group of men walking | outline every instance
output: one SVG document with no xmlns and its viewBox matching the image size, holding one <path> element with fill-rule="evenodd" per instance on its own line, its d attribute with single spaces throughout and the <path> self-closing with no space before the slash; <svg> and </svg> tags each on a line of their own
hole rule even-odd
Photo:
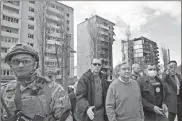
<svg viewBox="0 0 182 121">
<path fill-rule="evenodd" d="M 11 48 L 5 58 L 6 63 L 10 66 L 16 76 L 16 81 L 9 82 L 7 85 L 1 88 L 1 100 L 3 101 L 2 120 L 7 121 L 74 121 L 72 120 L 81 121 L 174 121 L 177 114 L 178 118 L 178 121 L 182 121 L 182 89 L 181 76 L 176 73 L 177 61 L 170 61 L 168 65 L 168 69 L 164 71 L 162 79 L 158 77 L 156 67 L 155 65 L 151 64 L 146 65 L 144 72 L 144 76 L 140 74 L 141 70 L 139 64 L 134 64 L 131 71 L 128 63 L 124 62 L 117 65 L 114 72 L 115 78 L 112 82 L 108 80 L 108 75 L 101 71 L 102 65 L 100 58 L 95 58 L 91 60 L 90 69 L 84 73 L 77 83 L 76 92 L 76 103 L 73 110 L 70 100 L 68 93 L 63 88 L 60 84 L 40 76 L 36 71 L 39 64 L 39 57 L 37 52 L 31 46 L 24 44 L 17 44 Z M 168 111 L 168 119 L 166 114 Z"/>
<path fill-rule="evenodd" d="M 159 76 L 158 71 L 156 65 L 152 64 L 148 64 L 144 69 L 144 74 L 142 75 L 140 74 L 141 70 L 139 64 L 133 64 L 131 72 L 129 65 L 125 62 L 118 64 L 115 68 L 115 78 L 111 84 L 107 80 L 100 72 L 101 66 L 101 60 L 96 58 L 91 61 L 91 67 L 81 78 L 78 82 L 77 89 L 77 100 L 76 105 L 77 121 L 132 121 L 174 121 L 177 115 L 178 121 L 182 121 L 182 113 L 181 109 L 182 99 L 182 95 L 180 85 L 182 85 L 181 81 L 181 77 L 176 71 L 177 65 L 177 61 L 170 61 L 168 64 L 168 68 L 164 72 L 161 79 Z M 166 113 L 169 113 L 167 118 Z"/>
</svg>

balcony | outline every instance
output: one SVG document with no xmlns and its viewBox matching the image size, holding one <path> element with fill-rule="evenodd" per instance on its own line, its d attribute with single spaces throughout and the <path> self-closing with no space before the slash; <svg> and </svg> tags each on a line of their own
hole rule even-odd
<svg viewBox="0 0 182 121">
<path fill-rule="evenodd" d="M 47 18 L 58 22 L 62 20 L 56 16 L 48 15 L 46 15 Z"/>
<path fill-rule="evenodd" d="M 26 21 L 29 23 L 27 24 L 34 25 L 35 25 L 35 19 L 34 21 L 30 20 Z M 34 28 L 35 30 L 35 27 Z"/>
<path fill-rule="evenodd" d="M 55 58 L 45 56 L 45 61 L 48 62 L 54 62 L 58 60 Z"/>
<path fill-rule="evenodd" d="M 60 33 L 54 32 L 55 33 L 51 33 L 50 36 L 57 37 L 57 38 L 61 38 L 61 37 Z"/>
<path fill-rule="evenodd" d="M 108 37 L 107 39 L 100 37 L 97 38 L 102 41 L 109 42 Z"/>
<path fill-rule="evenodd" d="M 51 28 L 58 29 L 60 29 L 60 26 L 54 25 L 56 24 L 48 23 L 47 22 L 47 26 Z"/>
<path fill-rule="evenodd" d="M 4 59 L 7 53 L 1 52 L 1 59 Z M 1 44 L 3 45 L 3 43 Z M 4 47 L 5 46 L 3 46 L 3 47 Z"/>
<path fill-rule="evenodd" d="M 9 1 L 3 1 L 5 2 L 1 2 L 5 5 L 13 8 L 20 9 L 20 4 L 18 5 L 19 4 L 16 5 L 12 3 L 9 3 L 14 1 L 7 2 Z"/>
<path fill-rule="evenodd" d="M 148 50 L 144 49 L 143 52 L 149 54 L 150 52 L 150 50 Z"/>
<path fill-rule="evenodd" d="M 98 26 L 104 29 L 109 30 L 109 27 L 105 26 L 101 24 L 98 25 Z"/>
<path fill-rule="evenodd" d="M 157 53 L 156 56 L 159 56 L 159 53 Z"/>
<path fill-rule="evenodd" d="M 4 69 L 10 69 L 9 65 L 6 63 L 1 63 L 1 68 Z"/>
<path fill-rule="evenodd" d="M 56 13 L 60 13 L 60 11 L 55 8 L 49 7 L 48 6 L 48 10 L 49 10 Z"/>
<path fill-rule="evenodd" d="M 100 47 L 103 48 L 108 49 L 109 48 L 108 45 L 103 44 L 102 43 Z"/>
<path fill-rule="evenodd" d="M 5 42 L 3 41 L 1 44 L 2 47 L 9 48 L 13 46 L 14 44 L 15 43 L 11 43 Z"/>
<path fill-rule="evenodd" d="M 103 35 L 109 36 L 109 33 L 108 32 L 100 31 L 98 32 Z"/>
<path fill-rule="evenodd" d="M 19 34 L 6 32 L 7 31 L 2 31 L 2 35 L 5 36 L 7 36 L 15 38 L 19 38 Z"/>
<path fill-rule="evenodd" d="M 5 10 L 4 11 L 3 9 L 2 14 L 12 17 L 16 18 L 20 18 L 20 14 L 15 13 L 11 11 Z"/>
<path fill-rule="evenodd" d="M 55 54 L 56 52 L 55 53 L 55 48 L 46 48 L 46 52 L 52 53 Z"/>
<path fill-rule="evenodd" d="M 154 50 L 155 53 L 159 53 L 159 51 L 158 50 Z"/>
<path fill-rule="evenodd" d="M 34 8 L 36 7 L 35 4 L 29 3 L 29 7 Z"/>
<path fill-rule="evenodd" d="M 109 54 L 103 51 L 98 51 L 99 54 L 105 54 L 103 55 Z"/>
<path fill-rule="evenodd" d="M 2 20 L 2 25 L 7 26 L 13 28 L 18 28 L 19 30 L 19 23 L 13 23 L 8 21 Z"/>
<path fill-rule="evenodd" d="M 28 11 L 28 15 L 35 17 L 33 16 L 35 16 L 34 12 Z"/>
<path fill-rule="evenodd" d="M 160 49 L 156 46 L 154 46 L 154 49 Z"/>
</svg>

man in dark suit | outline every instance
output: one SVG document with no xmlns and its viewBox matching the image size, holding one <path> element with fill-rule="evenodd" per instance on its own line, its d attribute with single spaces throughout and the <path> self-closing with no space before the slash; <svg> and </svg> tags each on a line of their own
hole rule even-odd
<svg viewBox="0 0 182 121">
<path fill-rule="evenodd" d="M 110 83 L 107 80 L 107 75 L 101 72 L 102 65 L 101 61 L 102 60 L 98 58 L 94 58 L 91 62 L 90 69 L 82 75 L 82 76 L 79 80 L 77 85 L 76 96 L 76 100 L 75 117 L 77 121 L 108 121 L 108 120 L 105 109 L 105 102 L 107 91 L 109 85 L 106 83 Z"/>
<path fill-rule="evenodd" d="M 168 87 L 171 94 L 167 104 L 168 106 L 169 111 L 168 120 L 170 121 L 174 121 L 177 114 L 177 117 L 178 115 L 178 121 L 180 121 L 182 120 L 179 120 L 180 118 L 181 113 L 180 111 L 181 103 L 182 105 L 181 100 L 179 94 L 180 88 L 181 78 L 180 74 L 178 74 L 176 70 L 177 68 L 177 62 L 175 61 L 171 61 L 168 63 L 168 67 L 167 69 L 163 74 L 163 81 L 166 82 Z"/>
</svg>

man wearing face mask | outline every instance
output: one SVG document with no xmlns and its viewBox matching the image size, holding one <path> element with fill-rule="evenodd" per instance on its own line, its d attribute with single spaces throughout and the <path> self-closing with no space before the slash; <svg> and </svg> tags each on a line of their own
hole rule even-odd
<svg viewBox="0 0 182 121">
<path fill-rule="evenodd" d="M 168 67 L 167 69 L 163 74 L 163 81 L 166 82 L 169 88 L 169 90 L 171 94 L 169 100 L 167 104 L 169 108 L 169 113 L 168 117 L 169 121 L 174 121 L 177 114 L 178 118 L 178 121 L 181 121 L 182 119 L 181 120 L 182 114 L 182 112 L 179 111 L 181 106 L 181 102 L 182 100 L 181 100 L 179 95 L 180 87 L 181 79 L 182 81 L 180 74 L 177 73 L 177 62 L 175 61 L 171 61 L 168 63 Z"/>
<path fill-rule="evenodd" d="M 39 56 L 37 52 L 36 52 L 34 48 L 26 44 L 17 44 L 10 48 L 5 58 L 5 60 L 13 71 L 16 77 L 16 81 L 15 84 L 14 89 L 11 89 L 12 91 L 8 93 L 7 90 L 8 92 L 9 87 L 13 87 L 13 86 L 10 81 L 8 85 L 7 83 L 7 87 L 5 87 L 3 93 L 0 95 L 5 99 L 8 97 L 9 93 L 11 94 L 13 99 L 10 100 L 4 104 L 3 105 L 5 110 L 3 110 L 3 115 L 4 117 L 7 113 L 6 120 L 11 121 L 58 121 L 56 120 L 72 121 L 71 111 L 70 113 L 71 106 L 68 95 L 64 90 L 63 87 L 53 82 L 48 81 L 46 78 L 41 77 L 37 74 L 36 69 L 38 68 L 39 62 Z"/>
<path fill-rule="evenodd" d="M 150 65 L 147 65 L 145 70 L 146 76 L 140 77 L 138 80 L 138 82 L 140 86 L 142 98 L 143 108 L 144 109 L 145 121 L 168 121 L 168 120 L 165 114 L 168 110 L 167 106 L 166 104 L 170 94 L 166 85 L 162 80 L 158 77 L 157 76 L 156 66 L 152 64 L 148 64 Z"/>
</svg>

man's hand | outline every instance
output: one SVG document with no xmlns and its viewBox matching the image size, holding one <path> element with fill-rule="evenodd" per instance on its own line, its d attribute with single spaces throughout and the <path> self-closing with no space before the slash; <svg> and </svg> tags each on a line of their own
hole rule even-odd
<svg viewBox="0 0 182 121">
<path fill-rule="evenodd" d="M 154 106 L 154 109 L 153 109 L 155 113 L 162 115 L 164 115 L 162 111 L 164 109 L 159 108 L 158 106 Z"/>
<path fill-rule="evenodd" d="M 168 110 L 168 108 L 166 104 L 164 104 L 163 103 L 162 108 L 165 114 Z"/>
<path fill-rule="evenodd" d="M 87 114 L 91 121 L 92 120 L 94 119 L 94 114 L 93 110 L 95 107 L 96 106 L 92 106 L 88 108 L 87 113 Z"/>
</svg>

